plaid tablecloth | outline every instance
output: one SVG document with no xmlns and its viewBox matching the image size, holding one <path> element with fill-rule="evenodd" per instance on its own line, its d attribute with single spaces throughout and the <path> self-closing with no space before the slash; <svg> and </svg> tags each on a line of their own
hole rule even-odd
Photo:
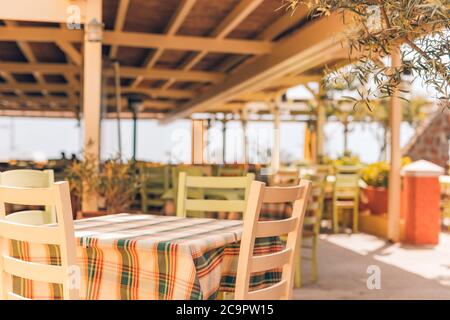
<svg viewBox="0 0 450 320">
<path fill-rule="evenodd" d="M 219 292 L 233 292 L 234 288 L 242 227 L 242 221 L 205 219 L 187 219 L 165 216 L 119 214 L 83 220 L 75 221 L 75 233 L 77 244 L 77 260 L 81 273 L 81 286 L 80 293 L 82 299 L 214 299 Z M 53 246 L 22 243 L 13 243 L 12 248 L 14 255 L 18 258 L 30 261 L 55 264 L 59 263 L 59 249 Z M 57 285 L 50 285 L 17 278 L 14 282 L 14 291 L 34 299 L 53 299 L 61 297 L 61 288 Z M 251 288 L 261 288 L 280 280 L 280 270 L 272 270 L 254 274 L 251 280 Z M 267 254 L 282 250 L 282 245 L 278 237 L 259 239 L 255 246 L 255 254 Z"/>
</svg>

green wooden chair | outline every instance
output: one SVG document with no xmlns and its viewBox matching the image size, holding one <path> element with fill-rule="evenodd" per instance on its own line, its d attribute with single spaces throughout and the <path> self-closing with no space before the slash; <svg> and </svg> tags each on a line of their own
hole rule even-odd
<svg viewBox="0 0 450 320">
<path fill-rule="evenodd" d="M 203 166 L 183 165 L 178 166 L 172 166 L 170 169 L 170 188 L 166 191 L 164 193 L 161 198 L 164 201 L 165 205 L 169 205 L 170 210 L 166 209 L 167 210 L 174 214 L 176 213 L 178 185 L 178 176 L 180 172 L 185 172 L 191 176 L 205 176 L 210 174 L 211 167 Z M 189 192 L 190 196 L 200 199 L 204 198 L 203 191 L 199 189 L 195 190 L 194 189 Z"/>
<path fill-rule="evenodd" d="M 47 170 L 43 171 L 23 169 L 24 170 L 11 170 L 0 173 L 0 185 L 9 187 L 32 188 L 49 188 L 54 182 L 54 174 L 52 170 Z M 23 224 L 38 225 L 53 223 L 56 223 L 56 214 L 54 208 L 48 206 L 41 210 L 25 210 L 12 213 L 6 216 L 7 220 Z"/>
<path fill-rule="evenodd" d="M 178 183 L 177 216 L 182 217 L 191 216 L 198 217 L 204 215 L 204 212 L 238 212 L 243 214 L 246 208 L 246 203 L 250 186 L 255 177 L 252 173 L 242 177 L 210 177 L 190 176 L 185 172 L 180 172 Z M 239 193 L 239 190 L 244 190 L 244 199 L 229 200 L 227 199 L 211 199 L 199 198 L 197 193 L 194 197 L 190 192 L 191 189 L 200 190 L 205 194 L 205 190 L 212 189 L 227 189 L 234 190 Z"/>
<path fill-rule="evenodd" d="M 336 178 L 333 193 L 333 232 L 338 234 L 339 228 L 339 215 L 340 211 L 347 211 L 352 212 L 353 221 L 352 226 L 352 230 L 354 233 L 358 232 L 359 197 L 360 166 L 338 166 L 335 168 Z"/>
<path fill-rule="evenodd" d="M 217 176 L 227 176 L 225 177 L 234 176 L 245 176 L 247 173 L 247 169 L 245 166 L 241 165 L 231 166 L 226 166 L 222 165 L 217 167 Z"/>
<path fill-rule="evenodd" d="M 301 267 L 303 260 L 311 262 L 311 280 L 316 283 L 318 276 L 317 249 L 318 243 L 318 239 L 320 232 L 325 192 L 326 178 L 324 175 L 306 175 L 301 178 L 311 181 L 311 190 L 307 208 L 304 220 L 300 254 L 297 263 L 295 264 L 296 268 L 295 273 L 295 287 L 301 287 L 302 283 L 301 271 Z M 310 256 L 306 254 L 310 252 Z"/>
<path fill-rule="evenodd" d="M 141 188 L 140 186 L 141 204 L 141 209 L 143 213 L 148 213 L 150 207 L 157 207 L 162 208 L 164 204 L 164 200 L 162 198 L 163 194 L 169 190 L 170 176 L 170 170 L 169 166 L 159 166 L 151 167 L 141 166 L 140 168 Z"/>
</svg>

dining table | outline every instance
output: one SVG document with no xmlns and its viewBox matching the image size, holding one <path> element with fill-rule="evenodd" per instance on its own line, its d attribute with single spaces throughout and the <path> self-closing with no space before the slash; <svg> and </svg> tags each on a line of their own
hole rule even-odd
<svg viewBox="0 0 450 320">
<path fill-rule="evenodd" d="M 98 300 L 102 299 L 121 300 L 135 299 L 144 300 L 185 300 L 216 299 L 220 293 L 234 291 L 243 224 L 241 220 L 226 220 L 199 218 L 182 218 L 171 216 L 121 213 L 74 221 L 77 266 L 81 299 Z M 59 247 L 52 245 L 12 242 L 11 249 L 14 257 L 32 262 L 58 265 L 60 261 Z M 47 284 L 19 278 L 13 278 L 13 292 L 32 299 L 60 299 L 62 295 L 62 287 L 57 284 Z M 251 289 L 260 289 L 280 281 L 281 269 L 273 269 L 252 274 L 250 285 Z M 275 253 L 283 249 L 283 245 L 279 237 L 269 237 L 256 239 L 254 251 L 255 255 Z"/>
</svg>

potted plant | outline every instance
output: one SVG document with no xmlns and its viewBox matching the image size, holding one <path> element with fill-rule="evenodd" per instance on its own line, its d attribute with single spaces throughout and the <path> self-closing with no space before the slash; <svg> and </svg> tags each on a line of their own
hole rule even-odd
<svg viewBox="0 0 450 320">
<path fill-rule="evenodd" d="M 75 217 L 81 210 L 81 200 L 83 196 L 92 197 L 103 200 L 104 204 L 102 207 L 103 211 L 93 212 L 83 212 L 79 216 L 93 216 L 101 214 L 110 214 L 122 212 L 130 207 L 133 201 L 138 188 L 138 179 L 135 167 L 132 162 L 124 163 L 117 157 L 108 160 L 99 166 L 93 155 L 85 154 L 84 159 L 80 161 L 72 162 L 65 171 L 70 187 L 71 195 L 73 199 L 72 203 Z"/>
<path fill-rule="evenodd" d="M 390 166 L 387 162 L 380 161 L 370 164 L 363 169 L 361 178 L 367 185 L 362 189 L 365 200 L 366 207 L 370 210 L 371 214 L 378 215 L 386 214 L 388 209 L 388 186 Z M 407 157 L 402 158 L 402 165 L 406 165 L 412 161 Z"/>
<path fill-rule="evenodd" d="M 389 173 L 389 164 L 385 162 L 377 162 L 369 165 L 365 167 L 362 171 L 362 178 L 367 186 L 362 189 L 366 202 L 366 207 L 370 210 L 371 214 L 377 215 L 381 215 L 387 213 L 388 199 L 388 194 L 387 190 Z"/>
<path fill-rule="evenodd" d="M 84 159 L 80 161 L 73 161 L 68 165 L 64 171 L 66 179 L 69 183 L 73 213 L 73 217 L 76 218 L 79 211 L 81 211 L 81 206 L 83 194 L 93 197 L 96 196 L 97 172 L 97 163 L 94 157 L 89 154 L 85 154 Z"/>
<path fill-rule="evenodd" d="M 130 208 L 134 200 L 139 187 L 139 182 L 138 175 L 133 162 L 123 163 L 117 158 L 106 161 L 101 167 L 99 175 L 97 190 L 98 195 L 104 198 L 106 211 L 109 214 L 124 212 L 125 210 Z"/>
</svg>

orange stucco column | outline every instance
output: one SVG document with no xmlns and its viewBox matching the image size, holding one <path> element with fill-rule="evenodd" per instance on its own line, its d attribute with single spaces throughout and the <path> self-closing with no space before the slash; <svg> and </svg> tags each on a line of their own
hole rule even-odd
<svg viewBox="0 0 450 320">
<path fill-rule="evenodd" d="M 417 245 L 433 245 L 438 244 L 439 240 L 440 226 L 440 194 L 439 175 L 443 174 L 444 169 L 428 161 L 421 160 L 410 164 L 402 169 L 403 181 L 403 208 L 405 215 L 405 237 L 404 242 Z"/>
</svg>

